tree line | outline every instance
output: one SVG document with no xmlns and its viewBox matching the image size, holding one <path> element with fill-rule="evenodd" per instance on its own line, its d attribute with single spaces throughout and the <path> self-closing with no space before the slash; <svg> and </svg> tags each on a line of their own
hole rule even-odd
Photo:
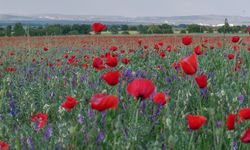
<svg viewBox="0 0 250 150">
<path fill-rule="evenodd" d="M 154 24 L 148 25 L 107 25 L 107 28 L 103 31 L 107 31 L 113 34 L 130 34 L 131 31 L 134 31 L 140 34 L 164 34 L 181 33 L 185 34 L 186 33 L 238 33 L 246 33 L 247 31 L 246 30 L 247 26 L 230 26 L 226 21 L 224 25 L 220 27 L 204 26 L 196 24 L 192 24 L 188 25 L 183 24 L 176 26 L 165 24 L 158 25 Z M 17 24 L 0 27 L 0 36 L 36 36 L 59 35 L 86 35 L 91 34 L 91 25 L 87 24 L 62 25 L 58 24 L 42 26 L 31 26 L 23 25 L 20 23 L 15 23 Z"/>
</svg>

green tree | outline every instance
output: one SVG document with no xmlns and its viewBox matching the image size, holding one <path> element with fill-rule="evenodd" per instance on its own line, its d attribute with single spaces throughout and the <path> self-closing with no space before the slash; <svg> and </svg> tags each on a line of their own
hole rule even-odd
<svg viewBox="0 0 250 150">
<path fill-rule="evenodd" d="M 137 26 L 129 26 L 128 30 L 131 31 L 137 31 Z"/>
<path fill-rule="evenodd" d="M 28 31 L 29 31 L 29 35 L 32 36 L 45 36 L 46 34 L 46 33 L 45 29 L 41 26 L 37 27 L 30 27 Z"/>
<path fill-rule="evenodd" d="M 182 34 L 186 34 L 188 32 L 184 29 L 183 29 L 179 32 Z"/>
<path fill-rule="evenodd" d="M 239 33 L 241 30 L 241 26 L 235 26 L 231 27 L 231 33 Z"/>
<path fill-rule="evenodd" d="M 137 31 L 141 34 L 147 34 L 148 26 L 143 25 L 140 25 L 137 27 Z"/>
<path fill-rule="evenodd" d="M 190 33 L 203 33 L 204 31 L 204 26 L 203 26 L 196 24 L 190 24 L 189 26 L 188 24 L 187 31 Z"/>
<path fill-rule="evenodd" d="M 225 22 L 223 26 L 219 28 L 218 27 L 218 32 L 221 33 L 231 33 L 231 31 L 232 33 L 231 28 L 228 22 L 227 18 L 225 18 Z"/>
<path fill-rule="evenodd" d="M 62 33 L 62 29 L 60 24 L 56 24 L 54 25 L 50 25 L 45 28 L 46 31 L 48 35 L 61 35 Z"/>
<path fill-rule="evenodd" d="M 11 36 L 12 30 L 12 26 L 10 25 L 9 24 L 6 28 L 6 36 Z"/>
<path fill-rule="evenodd" d="M 153 25 L 155 24 L 151 25 L 150 25 L 147 30 L 147 33 L 154 34 L 162 33 L 161 32 L 161 30 L 159 26 L 157 25 Z"/>
<path fill-rule="evenodd" d="M 25 35 L 25 31 L 22 24 L 20 23 L 16 23 L 14 26 L 14 30 L 13 28 L 14 32 L 13 35 L 16 36 L 24 36 Z"/>
<path fill-rule="evenodd" d="M 91 30 L 91 26 L 89 25 L 84 24 L 80 26 L 82 27 L 81 28 L 82 34 L 90 34 Z"/>
<path fill-rule="evenodd" d="M 67 35 L 71 30 L 71 26 L 69 25 L 65 25 L 61 27 L 62 29 L 62 35 Z"/>
<path fill-rule="evenodd" d="M 124 31 L 128 31 L 129 28 L 128 25 L 121 25 L 121 30 Z"/>
<path fill-rule="evenodd" d="M 5 36 L 5 29 L 1 27 L 0 28 L 0 36 Z"/>
<path fill-rule="evenodd" d="M 118 27 L 119 26 L 114 25 L 113 24 L 110 28 L 110 32 L 113 34 L 118 34 L 118 30 L 119 32 Z"/>
<path fill-rule="evenodd" d="M 205 28 L 205 31 L 209 33 L 213 33 L 214 31 L 213 27 L 208 26 L 208 27 Z"/>
<path fill-rule="evenodd" d="M 224 27 L 223 31 L 224 29 L 224 33 L 230 33 L 231 31 L 230 26 L 228 22 L 228 20 L 229 19 L 225 18 L 225 21 L 223 29 Z"/>
<path fill-rule="evenodd" d="M 162 24 L 160 27 L 162 33 L 165 34 L 172 34 L 173 32 L 172 26 L 167 24 Z"/>
</svg>

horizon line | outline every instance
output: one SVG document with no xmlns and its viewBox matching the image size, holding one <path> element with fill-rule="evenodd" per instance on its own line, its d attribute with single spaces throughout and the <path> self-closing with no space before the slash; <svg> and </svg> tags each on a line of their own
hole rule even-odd
<svg viewBox="0 0 250 150">
<path fill-rule="evenodd" d="M 180 15 L 164 16 L 133 16 L 117 15 L 103 15 L 87 14 L 71 14 L 55 13 L 43 13 L 31 14 L 25 13 L 21 14 L 13 13 L 0 13 L 0 15 L 9 15 L 24 16 L 28 16 L 45 15 L 57 15 L 74 16 L 93 16 L 108 17 L 106 16 L 111 17 L 125 17 L 129 18 L 146 17 L 178 17 L 195 16 L 216 16 L 233 17 L 246 17 L 246 18 L 250 17 L 250 16 L 233 15 L 219 14 L 207 14 L 191 15 Z"/>
</svg>

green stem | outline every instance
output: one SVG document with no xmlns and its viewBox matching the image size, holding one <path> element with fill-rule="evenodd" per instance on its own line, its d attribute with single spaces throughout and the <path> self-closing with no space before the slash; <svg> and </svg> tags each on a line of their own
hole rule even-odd
<svg viewBox="0 0 250 150">
<path fill-rule="evenodd" d="M 188 150 L 192 150 L 191 146 L 192 148 L 192 145 L 191 144 L 193 140 L 194 132 L 193 130 L 192 133 L 188 146 Z"/>
</svg>

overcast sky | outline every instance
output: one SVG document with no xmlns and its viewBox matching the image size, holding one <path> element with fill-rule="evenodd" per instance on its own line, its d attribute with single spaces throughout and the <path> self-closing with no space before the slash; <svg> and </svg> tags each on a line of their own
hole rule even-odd
<svg viewBox="0 0 250 150">
<path fill-rule="evenodd" d="M 174 16 L 197 15 L 211 14 L 222 15 L 247 16 L 250 17 L 250 0 L 0 0 L 0 14 L 33 14 L 53 14 L 51 13 L 82 15 L 101 15 L 124 16 L 131 16 L 129 17 L 138 16 Z"/>
</svg>

